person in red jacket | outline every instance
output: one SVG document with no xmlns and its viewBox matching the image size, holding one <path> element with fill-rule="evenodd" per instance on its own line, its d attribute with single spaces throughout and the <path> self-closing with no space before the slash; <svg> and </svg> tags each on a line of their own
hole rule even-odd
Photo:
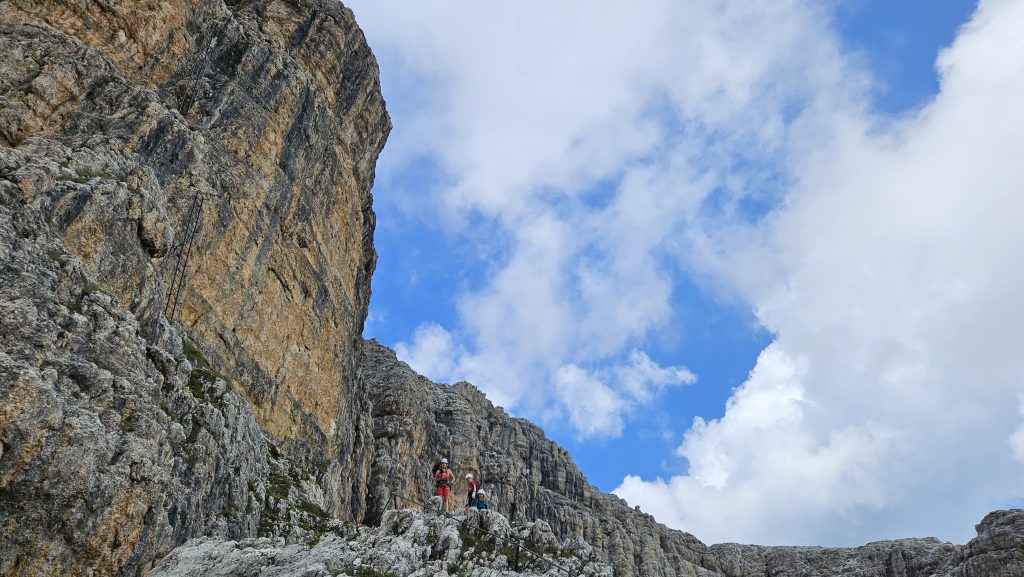
<svg viewBox="0 0 1024 577">
<path fill-rule="evenodd" d="M 446 514 L 449 510 L 449 498 L 455 477 L 451 470 L 448 467 L 448 462 L 447 458 L 442 458 L 439 467 L 435 473 L 434 478 L 437 494 L 442 497 L 443 510 Z"/>
<path fill-rule="evenodd" d="M 478 489 L 479 491 L 479 483 L 474 479 L 473 475 L 470 473 L 465 476 L 468 485 L 467 502 L 464 508 L 467 510 L 474 506 Z"/>
</svg>

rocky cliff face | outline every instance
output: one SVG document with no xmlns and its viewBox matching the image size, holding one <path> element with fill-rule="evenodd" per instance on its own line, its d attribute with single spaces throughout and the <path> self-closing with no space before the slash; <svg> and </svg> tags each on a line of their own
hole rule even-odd
<svg viewBox="0 0 1024 577">
<path fill-rule="evenodd" d="M 184 540 L 197 535 L 245 536 L 284 534 L 297 539 L 317 528 L 326 510 L 346 518 L 359 514 L 348 501 L 363 469 L 353 377 L 373 266 L 371 190 L 375 160 L 389 129 L 372 56 L 349 11 L 334 1 L 61 2 L 4 0 L 0 4 L 0 212 L 3 248 L 0 425 L 0 574 L 134 574 Z M 169 282 L 179 261 L 173 250 L 188 207 L 199 198 L 204 204 L 176 324 L 188 342 L 163 319 Z"/>
<path fill-rule="evenodd" d="M 349 396 L 375 259 L 370 189 L 375 162 L 390 127 L 378 86 L 376 66 L 350 12 L 336 2 L 293 1 L 96 3 L 95 2 L 0 1 L 0 49 L 9 56 L 0 63 L 0 145 L 22 152 L 17 183 L 26 199 L 47 196 L 50 206 L 47 224 L 82 262 L 86 273 L 136 316 L 145 337 L 157 332 L 176 259 L 167 254 L 189 206 L 196 198 L 204 201 L 197 242 L 191 256 L 178 325 L 214 365 L 230 375 L 260 423 L 293 457 L 327 472 L 330 487 L 346 487 L 331 495 L 330 507 L 340 514 L 352 514 L 345 499 L 359 467 L 356 401 Z"/>
<path fill-rule="evenodd" d="M 349 11 L 333 0 L 168 0 L 125 3 L 37 0 L 0 0 L 0 186 L 0 575 L 141 575 L 174 550 L 159 570 L 239 575 L 272 574 L 268 567 L 280 559 L 327 574 L 349 571 L 368 555 L 376 570 L 485 575 L 515 573 L 493 555 L 480 562 L 460 562 L 467 535 L 438 544 L 427 537 L 449 532 L 445 519 L 393 511 L 398 505 L 430 496 L 430 467 L 440 455 L 449 456 L 459 472 L 475 471 L 493 495 L 497 511 L 551 553 L 587 551 L 575 567 L 588 574 L 626 576 L 681 575 L 1024 575 L 1024 522 L 1019 511 L 994 513 L 979 525 L 979 538 L 964 546 L 914 539 L 847 549 L 708 546 L 590 487 L 567 453 L 526 420 L 511 418 L 470 384 L 437 385 L 416 374 L 384 346 L 361 339 L 374 261 L 371 195 L 374 165 L 389 129 L 372 56 Z M 176 318 L 165 319 L 182 245 L 189 206 L 202 206 Z M 383 524 L 380 530 L 361 529 L 345 522 Z"/>
</svg>

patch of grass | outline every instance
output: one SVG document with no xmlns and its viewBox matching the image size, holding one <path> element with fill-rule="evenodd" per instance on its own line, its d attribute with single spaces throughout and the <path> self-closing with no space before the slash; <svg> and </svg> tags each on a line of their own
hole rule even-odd
<svg viewBox="0 0 1024 577">
<path fill-rule="evenodd" d="M 326 512 L 318 505 L 307 500 L 303 500 L 299 505 L 300 510 L 314 517 L 326 519 L 328 516 Z"/>
<path fill-rule="evenodd" d="M 100 170 L 96 170 L 91 167 L 81 166 L 77 166 L 73 169 L 76 175 L 72 179 L 72 181 L 80 184 L 84 184 L 97 177 L 110 178 L 110 175 L 105 172 Z"/>
<path fill-rule="evenodd" d="M 187 444 L 193 444 L 197 441 L 199 433 L 200 427 L 195 416 L 192 419 L 192 425 L 188 436 L 185 442 Z"/>
<path fill-rule="evenodd" d="M 464 548 L 472 548 L 477 555 L 494 553 L 502 554 L 511 559 L 515 552 L 515 547 L 503 542 L 499 543 L 497 539 L 485 535 L 478 535 L 465 527 L 459 526 L 459 532 L 463 542 Z"/>
<path fill-rule="evenodd" d="M 323 535 L 329 532 L 333 532 L 328 525 L 330 518 L 326 512 L 319 506 L 305 499 L 302 499 L 298 505 L 298 509 L 307 515 L 299 518 L 299 526 L 311 534 L 311 537 L 307 540 L 307 544 L 311 547 L 316 545 L 322 539 Z"/>
<path fill-rule="evenodd" d="M 399 577 L 396 575 L 389 572 L 380 571 L 368 566 L 361 566 L 353 570 L 352 575 L 354 577 Z"/>
<path fill-rule="evenodd" d="M 83 303 L 85 298 L 92 293 L 110 294 L 98 284 L 86 277 L 84 280 L 83 288 L 75 302 L 71 304 L 68 308 L 73 312 L 80 314 L 83 312 Z"/>
<path fill-rule="evenodd" d="M 192 395 L 201 401 L 208 401 L 205 391 L 205 382 L 223 381 L 230 391 L 233 387 L 231 381 L 222 373 L 212 366 L 199 349 L 190 341 L 186 339 L 182 339 L 183 350 L 193 369 L 190 375 L 188 386 Z M 221 404 L 217 402 L 218 409 Z"/>
<path fill-rule="evenodd" d="M 85 281 L 82 295 L 87 295 L 95 293 L 109 294 L 104 290 L 101 286 L 90 279 L 86 278 Z"/>
<path fill-rule="evenodd" d="M 134 421 L 129 418 L 123 418 L 120 423 L 120 428 L 122 431 L 127 433 L 136 431 L 138 427 Z"/>
<path fill-rule="evenodd" d="M 201 401 L 206 401 L 205 386 L 203 381 L 204 375 L 200 370 L 194 369 L 190 375 L 190 378 L 188 384 L 188 388 L 194 397 Z"/>
<path fill-rule="evenodd" d="M 49 249 L 47 252 L 47 256 L 53 261 L 60 264 L 60 260 L 64 253 L 56 249 Z"/>
<path fill-rule="evenodd" d="M 273 535 L 275 523 L 277 518 L 273 511 L 264 507 L 261 512 L 257 530 L 257 537 L 272 537 Z"/>
<path fill-rule="evenodd" d="M 211 366 L 201 351 L 190 341 L 186 339 L 182 339 L 182 345 L 186 357 L 194 367 L 201 367 L 209 369 Z"/>
<path fill-rule="evenodd" d="M 279 500 L 287 500 L 293 481 L 289 476 L 271 473 L 269 477 L 269 486 L 267 489 L 267 494 Z"/>
</svg>

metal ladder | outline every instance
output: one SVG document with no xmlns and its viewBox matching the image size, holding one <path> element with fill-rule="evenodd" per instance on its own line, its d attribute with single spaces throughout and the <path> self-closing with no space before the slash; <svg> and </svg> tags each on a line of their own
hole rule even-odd
<svg viewBox="0 0 1024 577">
<path fill-rule="evenodd" d="M 190 204 L 183 221 L 181 232 L 182 239 L 172 247 L 171 256 L 176 257 L 176 262 L 165 299 L 165 307 L 164 314 L 172 324 L 175 320 L 186 289 L 190 256 L 199 232 L 202 220 L 203 200 L 201 193 L 197 192 Z"/>
<path fill-rule="evenodd" d="M 181 240 L 174 245 L 169 256 L 176 257 L 175 267 L 166 293 L 164 314 L 171 323 L 175 322 L 186 291 L 191 253 L 197 239 L 202 220 L 203 200 L 202 193 L 197 191 L 190 204 L 183 220 L 179 236 Z M 183 115 L 197 102 L 198 91 L 202 75 L 209 65 L 210 52 L 227 25 L 225 21 L 207 41 L 200 57 L 192 66 L 189 71 L 191 86 L 186 98 L 180 103 L 179 108 Z"/>
</svg>

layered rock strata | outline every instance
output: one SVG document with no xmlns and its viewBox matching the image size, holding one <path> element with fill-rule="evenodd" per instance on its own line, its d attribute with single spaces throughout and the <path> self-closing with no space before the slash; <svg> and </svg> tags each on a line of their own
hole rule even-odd
<svg viewBox="0 0 1024 577">
<path fill-rule="evenodd" d="M 121 3 L 6 0 L 0 2 L 0 252 L 3 256 L 0 345 L 0 575 L 137 575 L 174 547 L 197 534 L 239 538 L 260 534 L 302 540 L 322 531 L 327 517 L 358 517 L 366 435 L 358 428 L 360 405 L 352 386 L 374 262 L 371 197 L 374 163 L 390 127 L 378 86 L 376 65 L 349 11 L 335 1 L 174 1 Z M 176 325 L 187 341 L 163 319 L 170 278 L 178 262 L 175 237 L 188 208 L 198 198 L 204 205 Z"/>
<path fill-rule="evenodd" d="M 259 422 L 293 458 L 327 477 L 329 510 L 343 516 L 356 515 L 362 506 L 348 501 L 362 465 L 359 401 L 350 395 L 376 255 L 372 245 L 374 222 L 370 194 L 375 162 L 390 127 L 379 89 L 376 64 L 350 12 L 337 2 L 311 0 L 226 2 L 217 0 L 114 3 L 4 0 L 0 5 L 0 145 L 21 153 L 18 169 L 32 176 L 18 175 L 24 202 L 45 195 L 51 206 L 47 222 L 91 277 L 137 317 L 143 335 L 151 340 L 158 335 L 171 275 L 178 262 L 171 249 L 190 203 L 203 200 L 197 243 L 191 252 L 177 325 L 214 366 L 232 378 Z"/>
<path fill-rule="evenodd" d="M 268 475 L 267 444 L 247 403 L 209 373 L 191 366 L 173 329 L 160 322 L 145 340 L 139 321 L 91 278 L 81 260 L 65 251 L 62 240 L 47 224 L 54 198 L 34 193 L 30 158 L 0 148 L 0 254 L 5 255 L 0 273 L 0 575 L 101 575 L 134 574 L 190 537 L 207 534 L 233 538 L 255 534 L 263 503 L 261 486 Z M 55 178 L 75 179 L 73 170 L 64 170 L 48 164 Z"/>
</svg>

